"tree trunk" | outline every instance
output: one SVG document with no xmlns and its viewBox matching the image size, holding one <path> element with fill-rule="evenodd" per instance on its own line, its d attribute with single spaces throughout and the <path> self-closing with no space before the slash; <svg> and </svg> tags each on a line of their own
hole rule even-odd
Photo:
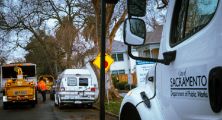
<svg viewBox="0 0 222 120">
<path fill-rule="evenodd" d="M 66 64 L 66 68 L 71 68 L 71 64 L 72 60 L 71 57 L 72 53 L 71 52 L 67 52 L 67 59 Z"/>
<path fill-rule="evenodd" d="M 117 21 L 112 30 L 110 34 L 109 35 L 109 41 L 108 41 L 110 46 L 109 47 L 107 50 L 107 53 L 111 55 L 112 53 L 112 43 L 114 39 L 116 33 L 121 24 L 123 23 L 127 14 L 127 10 L 124 10 L 124 11 L 121 16 L 119 20 Z M 115 87 L 112 81 L 112 79 L 110 71 L 107 73 L 105 74 L 109 74 L 106 76 L 110 76 L 108 78 L 109 83 L 108 81 L 109 85 L 108 85 L 109 87 L 109 91 L 108 89 L 109 96 L 108 94 L 110 100 L 111 99 L 117 99 L 121 98 L 118 91 Z"/>
<path fill-rule="evenodd" d="M 115 99 L 120 99 L 121 97 L 119 94 L 118 90 L 116 89 L 112 81 L 112 79 L 110 71 L 106 73 L 107 78 L 105 78 L 109 80 L 107 80 L 108 84 L 108 87 L 107 85 L 108 89 L 108 99 L 113 100 L 113 99 L 117 100 Z"/>
<path fill-rule="evenodd" d="M 109 30 L 110 32 L 109 28 L 112 17 L 114 10 L 115 6 L 114 4 L 112 5 L 106 5 L 106 27 L 107 35 L 106 33 L 107 38 L 108 38 L 106 42 L 107 42 L 111 43 L 109 47 L 108 49 L 107 47 L 107 53 L 110 54 L 111 54 L 112 48 L 112 42 L 118 29 L 123 22 L 127 13 L 125 9 L 121 16 L 119 20 L 116 23 L 118 24 L 115 24 L 113 29 L 112 29 L 110 34 Z M 100 6 L 100 0 L 92 0 L 92 3 L 95 10 L 96 22 L 96 30 L 97 38 L 93 41 L 98 41 L 94 44 L 97 45 L 99 51 L 100 42 L 101 28 L 100 30 L 101 23 Z M 120 97 L 118 90 L 116 90 L 113 84 L 112 79 L 109 71 L 107 74 L 106 72 L 106 76 L 108 76 L 108 78 L 106 78 L 108 83 L 107 86 L 109 88 L 108 91 L 108 95 L 109 99 L 119 99 Z M 95 70 L 98 79 L 98 83 L 100 82 L 99 79 L 100 81 L 99 71 L 97 70 Z M 99 85 L 100 87 L 100 84 Z"/>
</svg>

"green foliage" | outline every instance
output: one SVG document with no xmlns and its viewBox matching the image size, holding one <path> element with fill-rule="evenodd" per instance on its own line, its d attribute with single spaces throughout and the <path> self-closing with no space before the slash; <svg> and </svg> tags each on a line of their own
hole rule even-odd
<svg viewBox="0 0 222 120">
<path fill-rule="evenodd" d="M 112 75 L 112 80 L 115 87 L 116 88 L 120 90 L 129 90 L 130 89 L 130 85 L 126 82 L 120 82 L 117 77 L 116 75 Z M 131 85 L 131 88 L 135 88 L 136 86 L 135 85 Z"/>
<path fill-rule="evenodd" d="M 124 90 L 130 90 L 130 84 L 126 84 L 124 88 L 126 89 Z M 137 86 L 135 85 L 131 85 L 131 89 L 135 88 Z"/>
<path fill-rule="evenodd" d="M 121 90 L 125 90 L 125 86 L 127 85 L 127 82 L 119 82 L 116 87 L 117 89 Z"/>
<path fill-rule="evenodd" d="M 109 103 L 109 105 L 107 101 L 105 102 L 105 106 L 106 112 L 108 112 L 112 113 L 116 115 L 120 114 L 119 113 L 120 108 L 122 99 L 120 100 L 110 100 Z"/>
<path fill-rule="evenodd" d="M 63 58 L 64 58 L 64 54 L 60 48 L 59 50 L 59 48 L 53 37 L 51 36 L 46 35 L 43 31 L 39 31 L 40 34 L 43 39 L 42 43 L 40 43 L 40 40 L 36 39 L 38 38 L 32 37 L 30 39 L 30 43 L 26 46 L 25 50 L 29 52 L 28 53 L 25 57 L 26 58 L 26 62 L 29 62 L 37 64 L 37 74 L 40 75 L 45 74 L 49 74 L 55 76 L 56 76 L 56 74 L 59 70 L 64 68 L 61 63 Z"/>
<path fill-rule="evenodd" d="M 115 87 L 116 89 L 116 87 L 119 82 L 119 80 L 118 80 L 116 75 L 112 75 L 112 80 Z"/>
</svg>

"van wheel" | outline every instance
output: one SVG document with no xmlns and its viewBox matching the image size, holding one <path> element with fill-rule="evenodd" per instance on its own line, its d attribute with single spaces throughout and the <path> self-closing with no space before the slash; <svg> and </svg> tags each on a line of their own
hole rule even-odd
<svg viewBox="0 0 222 120">
<path fill-rule="evenodd" d="M 8 109 L 8 103 L 7 102 L 3 102 L 3 109 L 6 110 Z"/>
<path fill-rule="evenodd" d="M 87 106 L 88 108 L 92 108 L 94 106 L 92 105 L 94 104 L 91 103 L 87 104 Z"/>
<path fill-rule="evenodd" d="M 60 100 L 60 97 L 57 101 L 59 109 L 62 109 L 63 105 Z"/>
<path fill-rule="evenodd" d="M 57 104 L 56 97 L 54 101 L 54 106 L 57 107 L 58 107 L 58 102 Z"/>
<path fill-rule="evenodd" d="M 59 109 L 62 109 L 63 108 L 63 104 L 59 102 L 58 105 Z"/>
<path fill-rule="evenodd" d="M 55 107 L 59 107 L 58 106 L 55 102 L 54 105 Z"/>
<path fill-rule="evenodd" d="M 58 107 L 56 106 L 58 106 L 58 101 L 56 97 L 56 95 L 54 95 L 54 106 Z"/>
</svg>

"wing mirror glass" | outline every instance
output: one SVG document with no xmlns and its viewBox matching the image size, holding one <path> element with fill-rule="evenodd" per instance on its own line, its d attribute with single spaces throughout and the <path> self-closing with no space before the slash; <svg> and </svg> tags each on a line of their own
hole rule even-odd
<svg viewBox="0 0 222 120">
<path fill-rule="evenodd" d="M 128 0 L 127 3 L 129 17 L 130 16 L 142 17 L 146 15 L 146 0 Z"/>
<path fill-rule="evenodd" d="M 142 19 L 134 18 L 130 18 L 126 19 L 124 23 L 124 27 L 123 36 L 125 44 L 134 46 L 143 45 L 145 41 L 146 35 L 146 27 L 145 23 Z"/>
</svg>

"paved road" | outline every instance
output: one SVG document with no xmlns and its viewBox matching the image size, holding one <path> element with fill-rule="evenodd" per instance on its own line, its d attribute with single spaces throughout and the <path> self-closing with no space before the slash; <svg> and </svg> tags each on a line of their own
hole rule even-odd
<svg viewBox="0 0 222 120">
<path fill-rule="evenodd" d="M 0 120 L 99 120 L 99 111 L 95 109 L 91 108 L 91 109 L 85 107 L 79 106 L 71 106 L 60 109 L 56 107 L 54 107 L 54 102 L 48 99 L 46 102 L 47 103 L 44 103 L 39 100 L 39 102 L 34 109 L 27 105 L 18 105 L 10 107 L 8 110 L 3 110 L 2 107 L 2 100 L 0 100 Z M 106 120 L 116 120 L 118 119 L 112 116 L 106 115 Z"/>
</svg>

